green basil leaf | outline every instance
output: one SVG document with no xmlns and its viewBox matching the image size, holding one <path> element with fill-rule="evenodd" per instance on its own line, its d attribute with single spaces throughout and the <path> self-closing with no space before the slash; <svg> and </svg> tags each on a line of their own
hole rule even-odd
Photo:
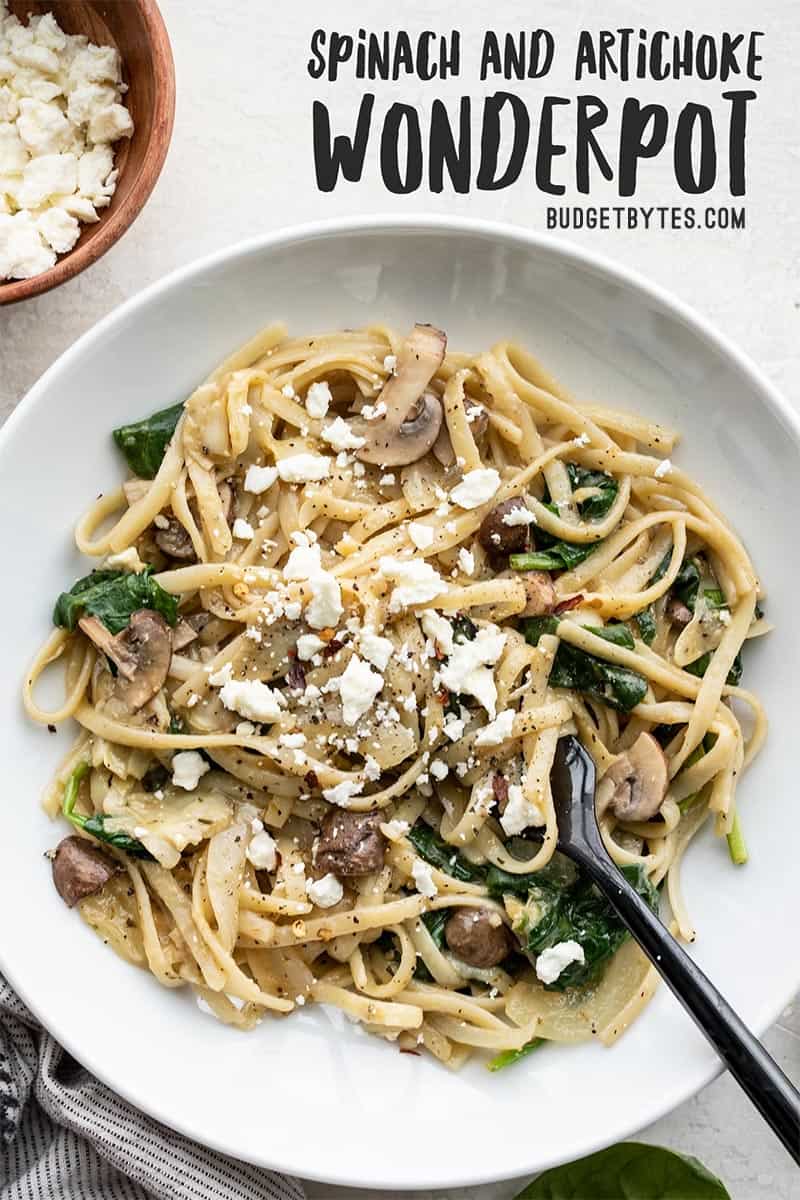
<svg viewBox="0 0 800 1200">
<path fill-rule="evenodd" d="M 620 1143 L 574 1162 L 553 1168 L 545 1172 L 518 1194 L 516 1200 L 667 1200 L 731 1200 L 730 1194 L 723 1183 L 692 1156 L 683 1155 L 665 1148 L 637 1143 Z"/>
<path fill-rule="evenodd" d="M 126 425 L 113 430 L 112 436 L 117 446 L 123 454 L 132 472 L 141 478 L 152 479 L 157 474 L 169 443 L 183 411 L 183 404 L 177 404 L 168 408 L 161 410 L 138 422 Z"/>
<path fill-rule="evenodd" d="M 75 629 L 80 618 L 85 614 L 97 616 L 112 634 L 116 634 L 128 626 L 132 612 L 145 608 L 157 611 L 173 626 L 177 623 L 178 599 L 163 589 L 152 577 L 153 568 L 149 566 L 138 574 L 123 571 L 109 570 L 94 571 L 76 582 L 68 592 L 61 593 L 56 602 L 53 614 L 53 623 L 70 631 Z"/>
</svg>

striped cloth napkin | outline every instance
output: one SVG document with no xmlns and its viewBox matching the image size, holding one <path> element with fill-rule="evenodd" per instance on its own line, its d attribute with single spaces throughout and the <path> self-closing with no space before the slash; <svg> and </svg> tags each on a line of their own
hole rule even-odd
<svg viewBox="0 0 800 1200">
<path fill-rule="evenodd" d="M 303 1200 L 305 1193 L 299 1182 L 208 1150 L 181 1136 L 132 1107 L 74 1061 L 37 1022 L 0 975 L 0 1200 L 163 1200 Z"/>
</svg>

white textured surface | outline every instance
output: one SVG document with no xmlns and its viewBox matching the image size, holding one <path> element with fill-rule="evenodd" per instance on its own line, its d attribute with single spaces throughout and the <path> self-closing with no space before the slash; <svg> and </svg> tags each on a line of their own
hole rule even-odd
<svg viewBox="0 0 800 1200">
<path fill-rule="evenodd" d="M 276 10 L 257 0 L 222 6 L 214 0 L 161 0 L 176 56 L 179 94 L 175 137 L 164 173 L 147 208 L 126 238 L 92 269 L 58 291 L 0 313 L 0 415 L 6 415 L 44 368 L 84 330 L 118 303 L 173 267 L 232 241 L 291 222 L 347 213 L 380 210 L 462 212 L 543 228 L 545 203 L 529 180 L 501 193 L 391 197 L 378 185 L 371 167 L 360 186 L 346 184 L 327 197 L 316 192 L 310 146 L 310 104 L 318 94 L 329 100 L 335 120 L 351 116 L 363 87 L 346 79 L 323 90 L 305 75 L 308 38 L 316 26 L 352 30 L 364 20 L 364 8 L 351 0 L 329 5 L 309 0 L 276 25 Z M 764 29 L 764 72 L 748 135 L 748 229 L 744 232 L 606 232 L 568 235 L 633 266 L 694 304 L 755 359 L 786 395 L 795 396 L 798 380 L 797 326 L 800 225 L 796 207 L 800 164 L 794 130 L 794 66 L 799 44 L 791 29 L 785 0 L 765 0 L 756 13 L 744 0 L 717 0 L 703 8 L 702 29 Z M 735 1200 L 787 1200 L 800 1194 L 797 1171 L 729 1079 L 723 1079 L 642 1136 L 698 1155 L 727 1180 Z M 526 24 L 513 0 L 497 0 L 489 7 L 458 12 L 465 45 L 487 27 L 514 29 Z M 800 1077 L 800 1018 L 796 1007 L 769 1033 L 767 1044 L 791 1076 Z M 679 202 L 666 155 L 651 165 L 637 201 L 660 203 Z M 442 0 L 432 0 L 424 7 L 406 5 L 405 28 L 448 30 L 454 23 L 454 9 Z M 580 7 L 574 2 L 535 13 L 537 21 L 554 30 L 562 47 L 572 44 Z M 463 79 L 446 85 L 397 84 L 391 96 L 410 101 L 477 90 L 465 68 Z M 653 22 L 653 9 L 633 0 L 603 5 L 603 27 Z M 513 86 L 533 102 L 541 90 L 574 95 L 566 55 L 545 90 L 535 84 Z M 680 0 L 670 6 L 670 28 L 700 27 L 697 6 Z M 372 29 L 396 26 L 397 5 L 380 0 L 370 6 Z M 513 1196 L 514 1184 L 458 1193 L 491 1200 Z M 703 100 L 721 89 L 684 83 L 682 97 Z M 312 1197 L 346 1197 L 357 1193 L 311 1185 Z M 671 95 L 637 84 L 628 91 L 648 100 Z M 614 87 L 606 84 L 601 94 L 613 105 Z"/>
</svg>

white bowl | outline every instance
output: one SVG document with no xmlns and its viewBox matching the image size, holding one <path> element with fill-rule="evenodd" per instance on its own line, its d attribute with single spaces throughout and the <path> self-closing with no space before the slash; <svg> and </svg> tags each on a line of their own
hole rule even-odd
<svg viewBox="0 0 800 1200">
<path fill-rule="evenodd" d="M 0 872 L 0 966 L 38 1016 L 75 1057 L 135 1104 L 179 1131 L 245 1160 L 333 1183 L 392 1188 L 460 1186 L 529 1173 L 621 1139 L 692 1095 L 718 1071 L 716 1058 L 665 988 L 617 1046 L 548 1047 L 526 1062 L 495 1076 L 477 1063 L 454 1075 L 427 1058 L 406 1056 L 323 1011 L 303 1011 L 283 1022 L 266 1021 L 250 1035 L 234 1032 L 201 1013 L 188 995 L 162 990 L 151 977 L 119 961 L 57 897 L 43 853 L 62 833 L 42 816 L 37 799 L 71 733 L 50 734 L 23 719 L 17 684 L 48 629 L 54 596 L 85 570 L 72 548 L 72 523 L 96 494 L 119 483 L 122 468 L 108 435 L 112 427 L 184 398 L 210 368 L 268 321 L 282 317 L 296 334 L 381 320 L 406 329 L 417 319 L 443 326 L 453 346 L 477 349 L 508 335 L 528 344 L 579 397 L 635 409 L 686 433 L 676 459 L 700 480 L 742 534 L 768 586 L 775 633 L 745 650 L 745 682 L 764 696 L 773 726 L 767 749 L 740 786 L 741 809 L 752 860 L 744 869 L 731 866 L 724 843 L 704 835 L 689 853 L 684 883 L 700 935 L 692 952 L 753 1028 L 763 1031 L 799 986 L 800 969 L 793 930 L 800 905 L 794 760 L 800 651 L 796 629 L 798 420 L 753 366 L 686 307 L 631 274 L 563 243 L 487 223 L 416 218 L 348 221 L 290 230 L 233 248 L 176 273 L 117 310 L 71 348 L 40 380 L 0 434 L 0 523 L 6 568 L 0 599 L 0 660 L 3 664 L 3 860 Z"/>
</svg>

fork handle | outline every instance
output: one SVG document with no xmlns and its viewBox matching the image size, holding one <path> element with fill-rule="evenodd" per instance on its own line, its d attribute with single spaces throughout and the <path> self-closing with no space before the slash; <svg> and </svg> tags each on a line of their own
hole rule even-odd
<svg viewBox="0 0 800 1200">
<path fill-rule="evenodd" d="M 775 1061 L 694 961 L 679 944 L 610 860 L 576 847 L 571 850 L 564 850 L 575 858 L 603 893 L 677 998 L 715 1049 L 733 1076 L 774 1131 L 795 1161 L 800 1165 L 800 1094 Z"/>
</svg>

